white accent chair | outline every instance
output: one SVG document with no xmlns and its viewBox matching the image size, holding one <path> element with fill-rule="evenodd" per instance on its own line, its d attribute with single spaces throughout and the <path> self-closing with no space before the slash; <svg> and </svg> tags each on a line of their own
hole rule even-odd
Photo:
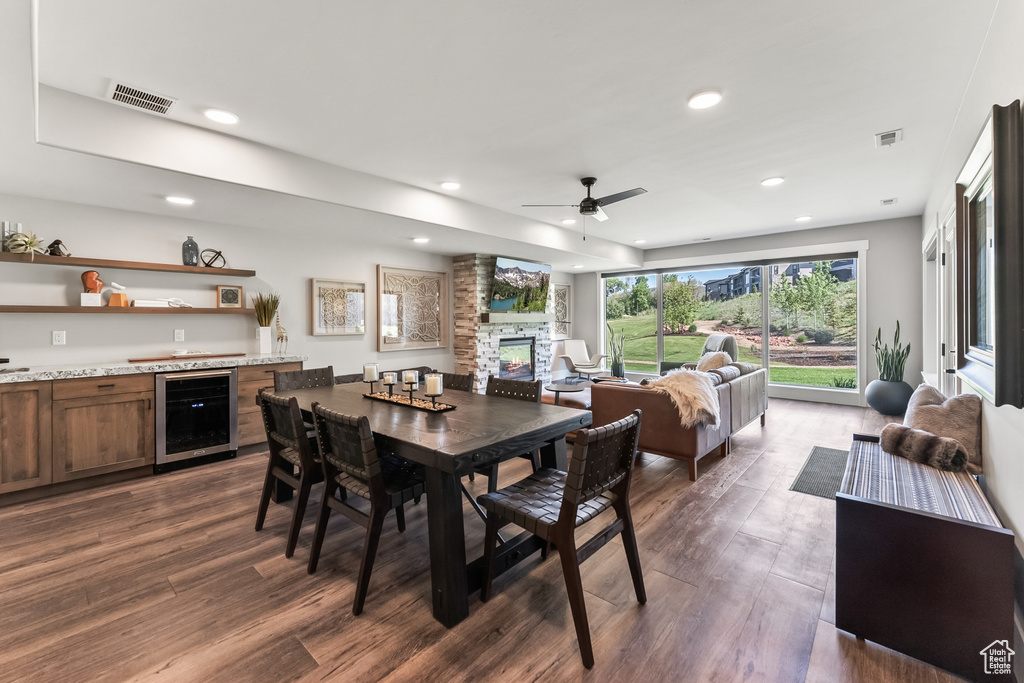
<svg viewBox="0 0 1024 683">
<path fill-rule="evenodd" d="M 569 384 L 569 379 L 576 380 L 572 383 L 577 383 L 583 380 L 585 375 L 587 380 L 593 375 L 599 375 L 608 371 L 601 367 L 602 361 L 606 358 L 606 354 L 596 354 L 592 356 L 588 355 L 585 340 L 568 339 L 563 342 L 564 354 L 559 356 L 564 362 L 569 371 L 577 374 L 577 377 L 566 379 Z"/>
</svg>

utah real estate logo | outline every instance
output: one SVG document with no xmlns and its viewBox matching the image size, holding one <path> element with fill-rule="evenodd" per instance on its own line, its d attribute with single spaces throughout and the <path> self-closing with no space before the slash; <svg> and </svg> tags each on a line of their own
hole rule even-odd
<svg viewBox="0 0 1024 683">
<path fill-rule="evenodd" d="M 1015 653 L 1010 647 L 1007 640 L 998 640 L 993 642 L 985 648 L 980 651 L 984 661 L 984 673 L 988 675 L 1007 675 L 1012 674 L 1012 659 Z"/>
</svg>

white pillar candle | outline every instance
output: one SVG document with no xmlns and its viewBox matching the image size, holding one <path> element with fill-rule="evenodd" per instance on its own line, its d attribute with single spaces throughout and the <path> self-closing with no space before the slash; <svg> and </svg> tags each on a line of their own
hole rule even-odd
<svg viewBox="0 0 1024 683">
<path fill-rule="evenodd" d="M 442 376 L 438 374 L 431 374 L 426 376 L 426 393 L 429 395 L 441 395 L 443 392 Z"/>
<path fill-rule="evenodd" d="M 414 370 L 407 370 L 403 372 L 403 384 L 409 385 L 414 384 L 418 384 L 418 371 Z"/>
<path fill-rule="evenodd" d="M 384 385 L 393 385 L 397 383 L 397 372 L 383 372 L 383 381 Z"/>
<path fill-rule="evenodd" d="M 364 364 L 364 382 L 375 382 L 379 380 L 379 369 L 377 364 L 374 363 L 370 364 Z"/>
</svg>

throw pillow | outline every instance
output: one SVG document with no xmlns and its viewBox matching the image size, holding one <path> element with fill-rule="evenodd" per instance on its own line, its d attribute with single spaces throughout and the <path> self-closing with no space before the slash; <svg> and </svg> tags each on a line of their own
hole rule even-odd
<svg viewBox="0 0 1024 683">
<path fill-rule="evenodd" d="M 975 395 L 961 394 L 947 399 L 941 392 L 927 384 L 920 384 L 910 399 L 904 421 L 905 426 L 956 440 L 964 447 L 967 455 L 967 468 L 973 475 L 982 472 L 981 437 L 981 398 Z"/>
<path fill-rule="evenodd" d="M 954 439 L 935 435 L 928 432 L 903 426 L 892 422 L 882 429 L 880 437 L 881 448 L 887 453 L 925 464 L 938 469 L 957 472 L 964 470 L 968 458 L 963 445 Z"/>
<path fill-rule="evenodd" d="M 727 352 L 719 352 L 709 353 L 702 356 L 697 365 L 697 370 L 703 372 L 721 368 L 731 363 L 732 359 Z"/>
</svg>

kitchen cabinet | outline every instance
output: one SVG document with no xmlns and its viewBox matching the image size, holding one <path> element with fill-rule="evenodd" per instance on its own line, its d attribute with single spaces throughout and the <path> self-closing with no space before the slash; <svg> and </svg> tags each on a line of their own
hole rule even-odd
<svg viewBox="0 0 1024 683">
<path fill-rule="evenodd" d="M 274 387 L 274 371 L 296 371 L 302 369 L 302 362 L 294 362 L 266 365 L 242 366 L 238 367 L 238 445 L 245 446 L 266 442 L 266 436 L 260 409 L 256 402 L 256 398 L 260 389 L 266 387 Z"/>
<path fill-rule="evenodd" d="M 52 443 L 53 483 L 154 464 L 155 458 L 154 378 L 152 374 L 54 380 L 52 392 Z"/>
<path fill-rule="evenodd" d="M 0 494 L 50 484 L 52 479 L 51 454 L 51 381 L 0 384 Z"/>
</svg>

